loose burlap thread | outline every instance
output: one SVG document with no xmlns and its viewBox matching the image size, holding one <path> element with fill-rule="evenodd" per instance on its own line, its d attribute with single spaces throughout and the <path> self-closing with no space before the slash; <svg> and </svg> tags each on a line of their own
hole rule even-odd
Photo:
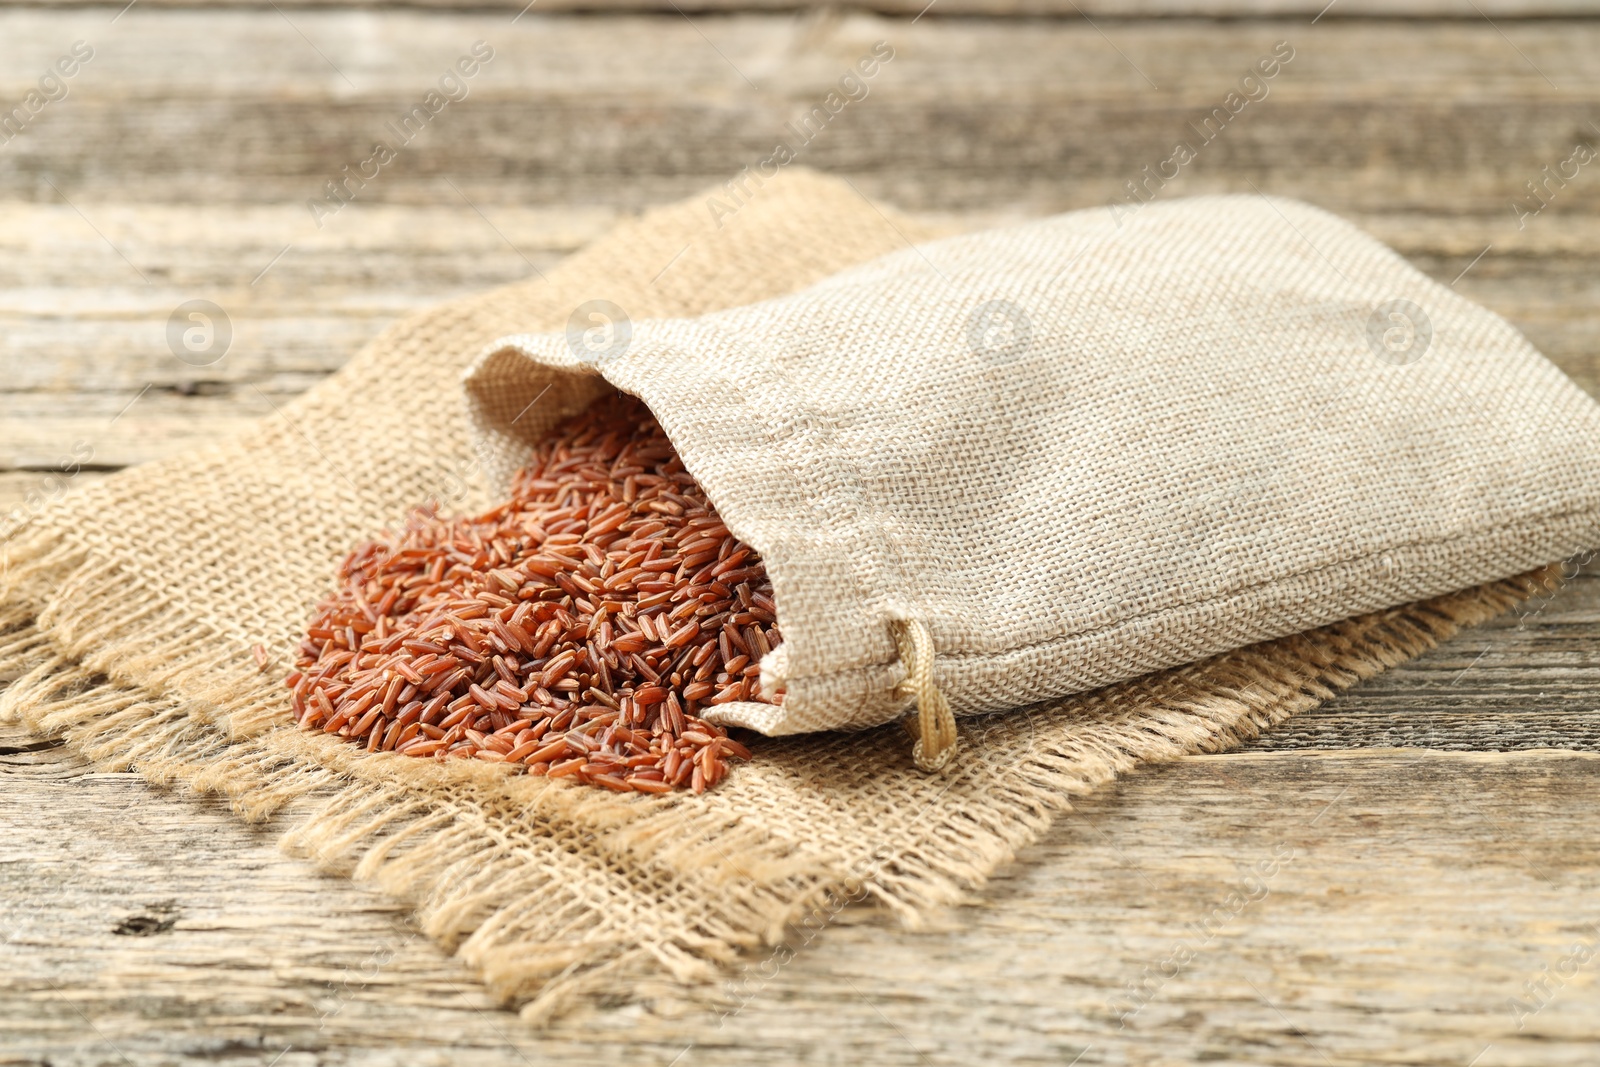
<svg viewBox="0 0 1600 1067">
<path fill-rule="evenodd" d="M 930 908 L 960 902 L 1080 796 L 1139 763 L 1222 749 L 1511 606 L 1555 580 L 1548 570 L 1345 621 L 1028 710 L 960 721 L 960 756 L 937 775 L 918 772 L 892 724 L 861 734 L 822 734 L 762 741 L 755 759 L 706 796 L 620 796 L 462 760 L 444 764 L 360 751 L 343 741 L 293 728 L 281 679 L 307 614 L 350 545 L 400 521 L 410 506 L 441 495 L 462 510 L 487 504 L 455 393 L 461 370 L 492 339 L 518 330 L 559 328 L 583 300 L 609 298 L 639 316 L 683 316 L 778 295 L 931 234 L 835 181 L 794 170 L 771 182 L 718 229 L 697 198 L 628 222 L 548 275 L 411 316 L 383 333 L 342 371 L 237 438 L 106 479 L 49 508 L 5 545 L 0 600 L 0 714 L 67 742 L 105 769 L 135 769 L 153 783 L 222 795 L 247 819 L 276 822 L 290 851 L 372 884 L 413 906 L 420 928 L 479 970 L 490 989 L 537 1021 L 599 998 L 721 997 L 721 971 L 848 886 L 913 924 Z M 265 644 L 273 669 L 259 672 L 250 649 Z"/>
</svg>

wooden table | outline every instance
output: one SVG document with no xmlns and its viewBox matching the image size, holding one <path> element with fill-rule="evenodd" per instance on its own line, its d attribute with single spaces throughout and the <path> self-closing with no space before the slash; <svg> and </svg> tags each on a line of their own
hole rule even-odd
<svg viewBox="0 0 1600 1067">
<path fill-rule="evenodd" d="M 782 11 L 767 3 L 597 4 L 375 10 L 312 4 L 175 10 L 146 0 L 132 7 L 0 7 L 0 104 L 9 109 L 79 40 L 94 54 L 0 151 L 0 505 L 25 508 L 60 487 L 41 473 L 75 448 L 93 450 L 82 480 L 206 441 L 308 387 L 400 313 L 545 268 L 629 212 L 718 183 L 767 153 L 784 121 L 807 111 L 876 40 L 890 41 L 896 57 L 802 154 L 800 162 L 849 176 L 864 192 L 964 226 L 1109 203 L 1282 40 L 1295 57 L 1160 196 L 1253 190 L 1301 197 L 1350 217 L 1435 277 L 1504 314 L 1585 388 L 1600 394 L 1600 160 L 1531 199 L 1526 185 L 1600 137 L 1600 26 L 1576 0 L 1333 4 L 1194 0 L 944 0 L 934 7 L 884 0 L 874 12 Z M 359 886 L 317 875 L 210 801 L 156 792 L 13 729 L 0 732 L 0 1064 L 182 1064 L 861 1063 L 1593 1064 L 1600 1042 L 1597 807 L 1600 803 L 1600 580 L 1580 575 L 1554 599 L 1480 629 L 1291 723 L 1244 751 L 1145 770 L 1083 805 L 972 902 L 911 934 L 864 912 L 827 929 L 736 1016 L 663 1018 L 613 1007 L 540 1033 L 491 1004 L 466 970 L 409 929 L 402 911 Z M 478 39 L 495 57 L 354 204 L 317 226 L 307 204 Z M 223 306 L 234 332 L 225 357 L 201 367 L 173 357 L 167 316 L 191 298 Z M 1245 869 L 1276 859 L 1271 876 L 1249 882 Z"/>
</svg>

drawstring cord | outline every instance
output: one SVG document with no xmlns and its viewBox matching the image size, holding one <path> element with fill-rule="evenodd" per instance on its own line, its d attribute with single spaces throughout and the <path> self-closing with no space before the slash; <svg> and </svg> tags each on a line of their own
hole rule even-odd
<svg viewBox="0 0 1600 1067">
<path fill-rule="evenodd" d="M 902 722 L 913 741 L 913 758 L 919 769 L 931 772 L 944 768 L 955 755 L 957 743 L 956 726 L 948 702 L 933 681 L 934 647 L 927 625 L 917 620 L 892 620 L 891 627 L 901 660 L 906 668 L 906 678 L 897 688 L 897 695 L 914 698 L 916 710 Z"/>
</svg>

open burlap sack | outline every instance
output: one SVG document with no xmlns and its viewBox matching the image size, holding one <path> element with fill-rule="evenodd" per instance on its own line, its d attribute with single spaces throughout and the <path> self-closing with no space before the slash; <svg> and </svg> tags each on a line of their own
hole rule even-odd
<svg viewBox="0 0 1600 1067">
<path fill-rule="evenodd" d="M 646 401 L 731 530 L 760 553 L 773 584 L 784 641 L 761 661 L 762 689 L 785 703 L 724 703 L 712 717 L 774 734 L 878 725 L 901 716 L 911 700 L 974 715 L 1053 699 L 1360 614 L 1520 573 L 1591 547 L 1600 535 L 1600 407 L 1497 315 L 1451 292 L 1345 221 L 1303 203 L 1249 195 L 1200 197 L 1157 204 L 1126 221 L 1097 208 L 901 249 L 792 294 L 695 318 L 620 322 L 596 344 L 583 326 L 506 338 L 473 367 L 465 382 L 479 429 L 502 481 L 551 427 L 613 385 Z M 925 755 L 949 757 L 949 730 L 922 716 Z"/>
<path fill-rule="evenodd" d="M 857 889 L 906 917 L 961 898 L 1080 795 L 1137 763 L 1222 748 L 1507 607 L 1539 587 L 1536 575 L 1353 619 L 1024 712 L 961 722 L 963 759 L 939 776 L 918 772 L 893 736 L 823 734 L 770 741 L 707 796 L 621 796 L 460 760 L 447 764 L 362 752 L 335 738 L 293 729 L 281 680 L 299 630 L 348 546 L 466 481 L 458 507 L 485 505 L 458 387 L 467 362 L 494 339 L 514 331 L 561 328 L 576 307 L 596 297 L 618 301 L 638 316 L 676 317 L 777 296 L 931 234 L 864 201 L 844 183 L 788 171 L 716 228 L 698 198 L 627 223 L 550 274 L 413 316 L 387 330 L 337 375 L 234 440 L 109 478 L 59 503 L 5 544 L 0 604 L 0 712 L 67 741 L 106 768 L 135 768 L 150 780 L 223 794 L 249 819 L 276 818 L 291 848 L 413 903 L 422 928 L 478 967 L 491 987 L 537 1019 L 595 997 L 698 994 L 726 1000 L 742 994 L 716 982 L 722 966 Z M 259 672 L 250 650 L 259 641 L 273 654 L 273 670 Z"/>
</svg>

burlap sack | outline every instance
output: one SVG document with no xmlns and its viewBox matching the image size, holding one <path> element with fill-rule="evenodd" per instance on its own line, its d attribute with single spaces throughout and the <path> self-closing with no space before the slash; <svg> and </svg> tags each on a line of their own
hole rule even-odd
<svg viewBox="0 0 1600 1067">
<path fill-rule="evenodd" d="M 595 997 L 697 995 L 736 1001 L 743 987 L 716 984 L 721 968 L 797 921 L 854 888 L 911 919 L 924 907 L 958 900 L 1082 793 L 1137 762 L 1220 748 L 1505 608 L 1538 587 L 1531 576 L 1360 618 L 1078 697 L 1051 708 L 962 722 L 962 759 L 941 776 L 919 773 L 889 736 L 827 734 L 772 740 L 707 796 L 626 797 L 460 760 L 447 764 L 362 752 L 335 738 L 293 729 L 281 680 L 298 633 L 345 550 L 431 496 L 463 508 L 485 505 L 458 391 L 466 363 L 494 339 L 517 330 L 561 328 L 576 307 L 599 296 L 625 304 L 640 318 L 681 316 L 776 296 L 931 235 L 908 220 L 884 215 L 843 184 L 795 171 L 768 184 L 718 230 L 699 199 L 649 213 L 541 277 L 414 316 L 386 331 L 337 375 L 232 441 L 106 479 L 40 515 L 5 545 L 0 604 L 0 711 L 67 741 L 107 768 L 134 767 L 152 781 L 225 794 L 245 817 L 276 820 L 292 849 L 413 903 L 422 928 L 481 970 L 490 987 L 538 1018 Z M 272 670 L 259 672 L 250 650 L 259 641 L 272 652 Z"/>
<path fill-rule="evenodd" d="M 772 578 L 785 642 L 762 662 L 762 689 L 786 702 L 723 704 L 716 718 L 773 734 L 877 725 L 901 716 L 915 688 L 894 636 L 903 621 L 926 626 L 933 650 L 932 680 L 956 714 L 991 712 L 1063 696 L 1366 612 L 1509 576 L 1587 548 L 1600 537 L 1600 408 L 1495 314 L 1456 296 L 1347 223 L 1307 205 L 1252 195 L 1163 202 L 1123 221 L 1096 209 L 900 250 L 788 296 L 690 319 L 619 322 L 596 343 L 581 320 L 561 332 L 505 338 L 470 371 L 465 385 L 501 483 L 545 432 L 608 383 L 646 400 L 731 529 L 760 553 Z"/>
</svg>

